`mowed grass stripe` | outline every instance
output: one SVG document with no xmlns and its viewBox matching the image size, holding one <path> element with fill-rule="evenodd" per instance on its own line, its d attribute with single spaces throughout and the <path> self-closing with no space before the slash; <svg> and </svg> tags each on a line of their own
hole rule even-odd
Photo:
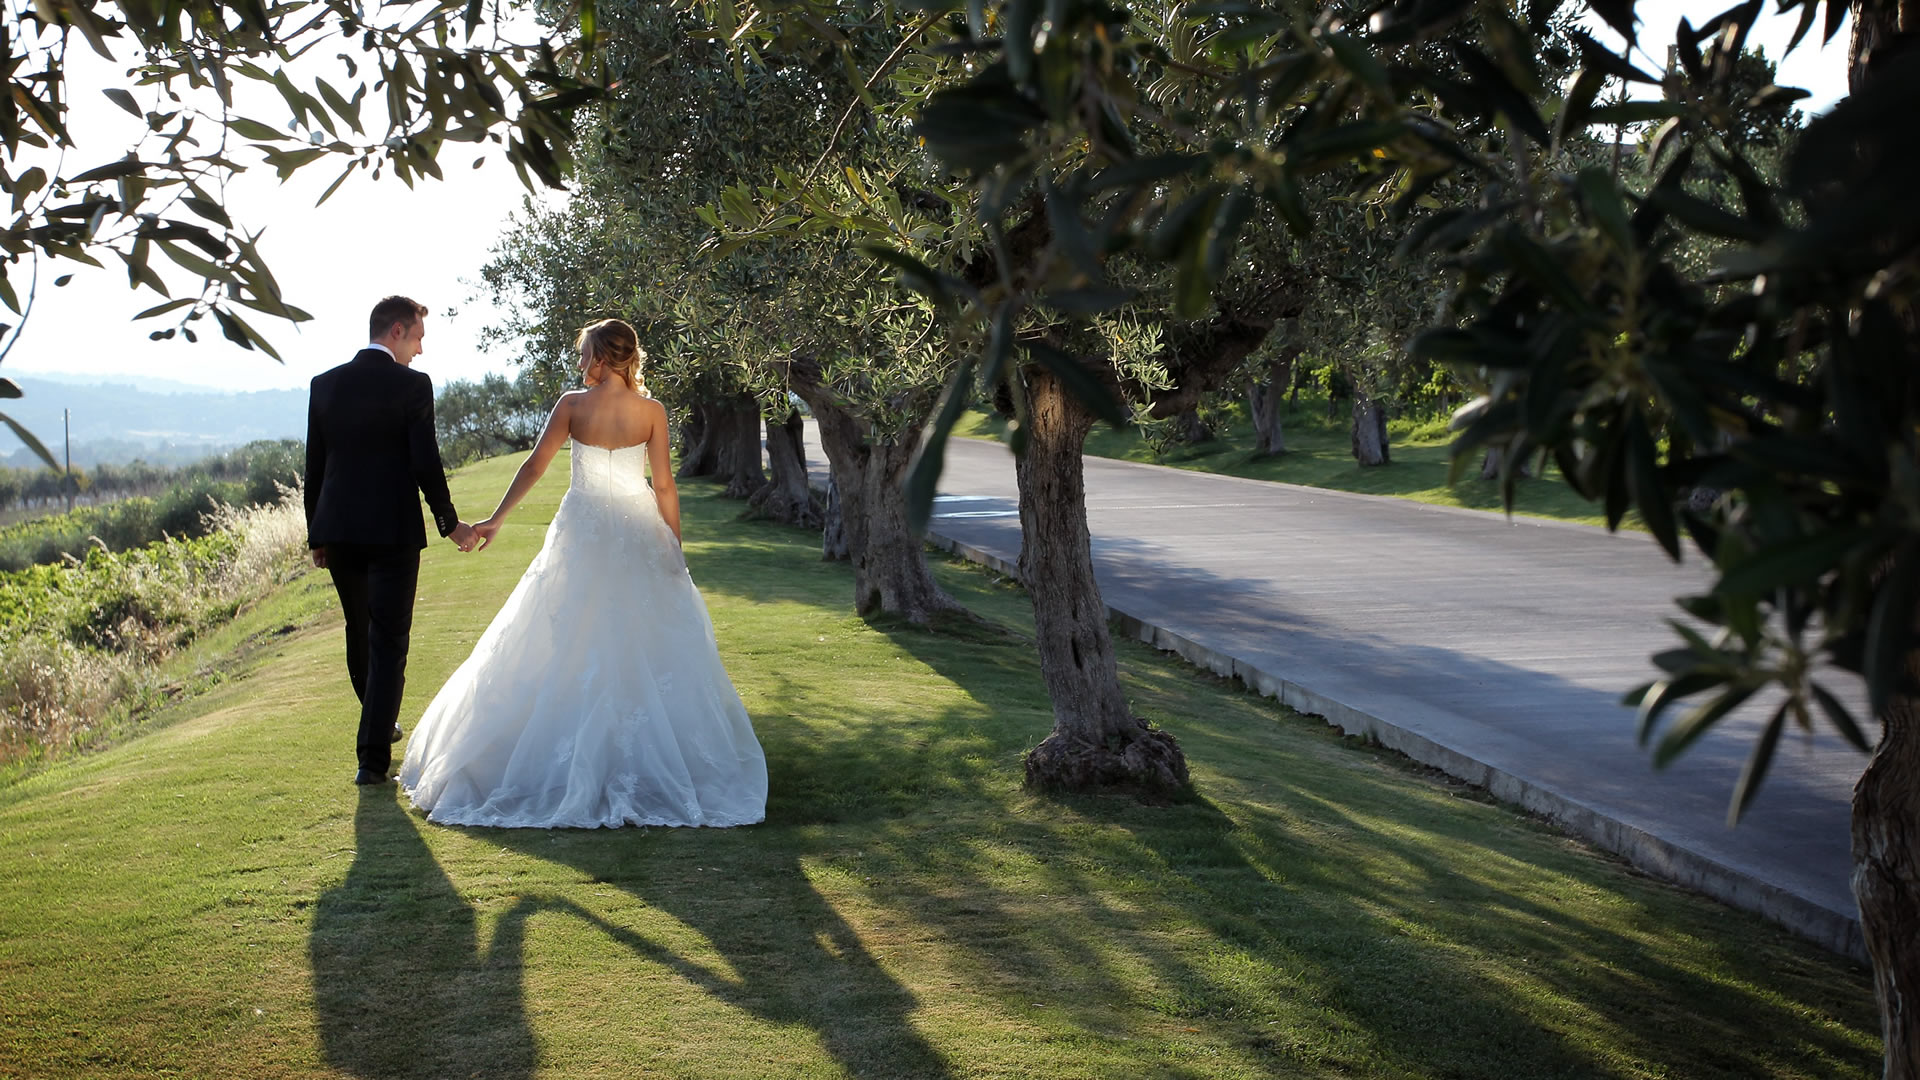
<svg viewBox="0 0 1920 1080">
<path fill-rule="evenodd" d="M 1877 1065 L 1875 1017 L 1863 972 L 1749 917 L 1643 878 L 1512 812 L 1142 647 L 1122 645 L 1123 672 L 1138 711 L 1177 733 L 1191 756 L 1199 798 L 1159 808 L 1114 798 L 1036 799 L 1019 791 L 1019 758 L 1051 725 L 1019 592 L 969 567 L 940 566 L 944 583 L 995 625 L 932 633 L 854 619 L 847 567 L 819 562 L 813 535 L 735 518 L 740 505 L 686 489 L 688 553 L 726 657 L 770 756 L 769 823 L 743 830 L 489 831 L 429 826 L 390 789 L 352 788 L 353 698 L 343 675 L 337 615 L 285 636 L 232 680 L 182 705 L 153 733 L 21 781 L 0 797 L 0 1076 L 827 1077 L 1869 1077 Z M 536 549 L 565 482 L 564 459 L 487 554 L 430 548 L 423 569 L 404 725 L 465 655 Z M 490 505 L 518 463 L 496 459 L 455 477 L 456 501 L 472 515 Z M 313 574 L 241 620 L 233 640 L 254 638 L 326 585 Z"/>
</svg>

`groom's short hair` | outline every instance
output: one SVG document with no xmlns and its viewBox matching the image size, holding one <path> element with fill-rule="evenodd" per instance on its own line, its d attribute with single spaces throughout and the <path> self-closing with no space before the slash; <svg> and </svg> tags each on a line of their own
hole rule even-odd
<svg viewBox="0 0 1920 1080">
<path fill-rule="evenodd" d="M 369 340 L 377 340 L 385 335 L 394 325 L 402 325 L 409 328 L 429 313 L 427 307 L 405 296 L 394 295 L 381 299 L 372 310 L 369 321 Z"/>
</svg>

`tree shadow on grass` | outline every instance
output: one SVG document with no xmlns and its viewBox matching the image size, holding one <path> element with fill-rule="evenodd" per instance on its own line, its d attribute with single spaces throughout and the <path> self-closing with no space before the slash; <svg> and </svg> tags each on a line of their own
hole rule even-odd
<svg viewBox="0 0 1920 1080">
<path fill-rule="evenodd" d="M 1417 784 L 1396 764 L 1349 750 L 1315 725 L 1313 741 L 1291 747 L 1268 738 L 1274 707 L 1178 673 L 1125 645 L 1131 694 L 1157 710 L 1185 715 L 1181 737 L 1208 793 L 1156 809 L 1115 797 L 1057 798 L 1011 821 L 999 838 L 1036 856 L 1038 880 L 1013 890 L 966 834 L 893 833 L 878 870 L 907 886 L 938 882 L 908 903 L 929 928 L 977 958 L 979 978 L 1003 981 L 1017 998 L 1072 984 L 1085 993 L 1054 994 L 1088 1031 L 1113 1023 L 1112 991 L 1143 970 L 1148 996 L 1133 1003 L 1174 1021 L 1206 1021 L 1264 1067 L 1286 1075 L 1347 1072 L 1491 1077 L 1616 1075 L 1623 1060 L 1689 1077 L 1870 1074 L 1876 1060 L 1870 999 L 1843 966 L 1759 920 L 1604 865 L 1514 812 Z M 994 708 L 1021 708 L 1042 691 L 983 676 L 981 658 L 925 632 L 895 631 L 893 641 Z M 1023 946 L 1012 953 L 993 944 L 1009 933 Z M 1043 935 L 1022 928 L 1037 917 L 1050 923 Z"/>
<path fill-rule="evenodd" d="M 525 919 L 533 910 L 523 905 L 500 917 L 486 949 L 479 947 L 474 908 L 461 897 L 425 845 L 415 820 L 397 804 L 392 786 L 361 788 L 355 816 L 355 850 L 345 880 L 318 897 L 309 941 L 322 1057 L 331 1065 L 354 1076 L 443 1078 L 482 1075 L 494 1080 L 532 1077 L 537 1053 L 522 1001 L 522 947 Z"/>
<path fill-rule="evenodd" d="M 1318 899 L 1321 919 L 1338 920 L 1364 905 L 1370 924 L 1398 949 L 1444 949 L 1462 962 L 1463 974 L 1493 987 L 1497 1005 L 1523 1011 L 1591 1055 L 1602 1052 L 1689 1077 L 1744 1077 L 1796 1072 L 1805 1075 L 1871 1075 L 1877 1060 L 1871 1003 L 1841 962 L 1749 914 L 1736 912 L 1593 858 L 1498 806 L 1463 815 L 1398 811 L 1399 822 L 1381 817 L 1371 797 L 1344 803 L 1302 792 L 1301 811 L 1378 854 L 1366 864 L 1286 853 L 1274 842 L 1298 830 L 1298 818 L 1263 807 L 1242 807 L 1233 840 L 1250 864 Z M 1362 1011 L 1386 1017 L 1425 1014 L 1427 1025 L 1485 1024 L 1467 998 L 1366 985 L 1348 978 L 1341 992 Z M 1599 909 L 1582 904 L 1582 892 L 1609 900 Z M 1356 965 L 1330 961 L 1328 971 L 1347 975 Z M 1598 1072 L 1606 1061 L 1596 1055 L 1586 1069 Z M 1488 828 L 1486 818 L 1508 818 Z"/>
<path fill-rule="evenodd" d="M 399 806 L 390 787 L 362 790 L 355 821 L 355 852 L 345 880 L 318 898 L 310 942 L 323 1059 L 347 1073 L 367 1077 L 532 1077 L 538 1057 L 523 998 L 525 925 L 538 912 L 566 913 L 594 926 L 641 961 L 667 968 L 718 1000 L 779 1025 L 803 1025 L 818 1033 L 821 1047 L 853 1077 L 943 1079 L 953 1075 L 944 1059 L 913 1027 L 916 999 L 878 964 L 855 929 L 814 889 L 795 852 L 754 830 L 467 830 L 503 847 L 568 866 L 593 883 L 622 889 L 702 935 L 726 963 L 709 965 L 561 897 L 526 895 L 497 919 L 488 947 L 480 947 L 475 914 L 428 851 L 419 830 L 432 827 Z M 896 813 L 914 785 L 914 738 L 877 718 L 843 714 L 830 745 L 788 747 L 773 775 L 793 777 L 792 766 L 838 760 L 840 769 L 869 762 L 879 775 L 906 777 L 900 791 L 860 798 L 832 778 L 809 788 L 797 784 L 784 803 L 797 821 L 858 821 Z M 865 757 L 837 752 L 857 744 Z"/>
<path fill-rule="evenodd" d="M 750 829 L 727 835 L 704 829 L 559 831 L 489 830 L 488 839 L 526 855 L 570 866 L 594 885 L 619 888 L 703 936 L 725 965 L 711 964 L 631 928 L 616 925 L 564 897 L 524 903 L 571 914 L 589 923 L 641 961 L 667 969 L 722 1003 L 779 1026 L 804 1026 L 817 1034 L 820 1047 L 852 1077 L 874 1080 L 943 1080 L 954 1075 L 941 1053 L 918 1032 L 911 1016 L 920 1007 L 914 995 L 879 964 L 858 933 L 813 886 L 794 851 L 766 844 L 766 835 Z M 769 1075 L 788 1063 L 762 1062 Z"/>
<path fill-rule="evenodd" d="M 851 703 L 838 688 L 810 686 L 764 670 L 756 678 L 787 715 L 753 717 L 769 763 L 768 824 L 741 829 L 467 830 L 523 855 L 573 868 L 585 885 L 620 889 L 706 939 L 720 963 L 687 954 L 636 929 L 617 925 L 566 897 L 527 898 L 521 907 L 569 914 L 597 928 L 641 963 L 665 968 L 712 998 L 777 1026 L 802 1026 L 816 1033 L 821 1049 L 852 1077 L 868 1080 L 945 1080 L 955 1074 L 942 1054 L 917 1030 L 913 1017 L 920 1002 L 878 962 L 861 935 L 817 889 L 802 863 L 822 826 L 861 827 L 924 807 L 930 798 L 978 802 L 988 769 L 978 760 L 992 748 L 974 727 L 981 717 L 961 709 L 948 723 L 902 724 L 897 711 L 883 702 Z M 777 1073 L 789 1063 L 769 1061 L 764 1072 Z"/>
<path fill-rule="evenodd" d="M 970 694 L 969 706 L 918 712 L 894 699 L 848 710 L 845 687 L 814 688 L 755 673 L 795 724 L 757 715 L 774 777 L 773 824 L 737 834 L 492 834 L 502 843 L 624 890 L 702 933 L 735 976 L 556 899 L 644 960 L 665 965 L 718 999 L 772 1021 L 808 1026 L 840 1065 L 858 1077 L 949 1075 L 948 1062 L 912 1025 L 919 1004 L 807 874 L 825 848 L 855 849 L 872 900 L 943 953 L 972 989 L 995 999 L 995 1019 L 1046 1005 L 1051 1031 L 1022 1030 L 1004 1051 L 1037 1074 L 1106 1039 L 1212 1040 L 1226 1061 L 1203 1067 L 1159 1060 L 1159 1075 L 1446 1075 L 1463 1077 L 1869 1075 L 1875 1054 L 1859 1037 L 1873 1025 L 1865 992 L 1768 926 L 1623 873 L 1615 878 L 1516 814 L 1409 784 L 1405 772 L 1340 748 L 1331 737 L 1280 744 L 1265 736 L 1275 710 L 1122 650 L 1134 693 L 1187 720 L 1179 732 L 1211 795 L 1156 809 L 1110 798 L 1010 801 L 1019 753 L 1045 733 L 1047 704 L 1028 649 L 877 625 L 901 650 Z M 742 563 L 701 586 L 764 596 Z M 794 599 L 817 604 L 812 588 L 785 581 Z"/>
</svg>

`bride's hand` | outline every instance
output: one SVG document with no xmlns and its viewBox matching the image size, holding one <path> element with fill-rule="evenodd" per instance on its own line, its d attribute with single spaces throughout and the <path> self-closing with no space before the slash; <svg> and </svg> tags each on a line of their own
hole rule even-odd
<svg viewBox="0 0 1920 1080">
<path fill-rule="evenodd" d="M 504 523 L 491 517 L 472 526 L 474 532 L 479 538 L 479 542 L 474 550 L 484 550 L 491 542 Z"/>
</svg>

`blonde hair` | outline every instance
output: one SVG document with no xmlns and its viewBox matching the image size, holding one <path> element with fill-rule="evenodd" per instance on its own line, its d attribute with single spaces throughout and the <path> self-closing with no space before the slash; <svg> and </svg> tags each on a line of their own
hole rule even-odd
<svg viewBox="0 0 1920 1080">
<path fill-rule="evenodd" d="M 646 393 L 642 371 L 647 356 L 638 343 L 637 334 L 631 325 L 622 320 L 611 318 L 587 325 L 576 336 L 576 346 L 583 351 L 590 361 L 602 363 L 636 392 Z"/>
</svg>

